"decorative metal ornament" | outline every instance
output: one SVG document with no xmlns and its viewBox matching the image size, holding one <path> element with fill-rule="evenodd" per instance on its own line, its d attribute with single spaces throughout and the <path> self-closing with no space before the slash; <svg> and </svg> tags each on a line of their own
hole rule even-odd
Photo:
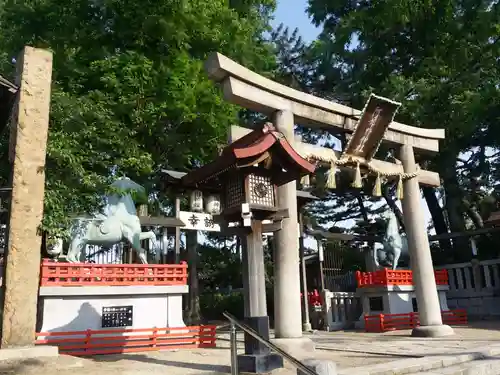
<svg viewBox="0 0 500 375">
<path fill-rule="evenodd" d="M 254 192 L 257 197 L 260 198 L 264 198 L 268 195 L 269 191 L 269 187 L 264 183 L 262 182 L 258 182 L 260 183 L 255 184 L 254 188 Z"/>
</svg>

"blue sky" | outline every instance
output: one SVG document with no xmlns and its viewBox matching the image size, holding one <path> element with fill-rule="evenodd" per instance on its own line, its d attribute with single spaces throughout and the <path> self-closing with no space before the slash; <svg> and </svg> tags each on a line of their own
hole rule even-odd
<svg viewBox="0 0 500 375">
<path fill-rule="evenodd" d="M 306 13 L 306 9 L 308 4 L 308 0 L 278 0 L 278 5 L 273 25 L 277 27 L 281 22 L 292 30 L 298 28 L 301 35 L 305 41 L 309 42 L 315 39 L 319 32 L 319 31 L 311 22 Z"/>
</svg>

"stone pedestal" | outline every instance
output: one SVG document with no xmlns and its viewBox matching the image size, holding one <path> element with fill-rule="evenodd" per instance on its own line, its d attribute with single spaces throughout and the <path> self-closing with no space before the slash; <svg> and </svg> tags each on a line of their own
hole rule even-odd
<svg viewBox="0 0 500 375">
<path fill-rule="evenodd" d="M 269 348 L 251 336 L 245 333 L 245 354 L 238 356 L 238 372 L 248 373 L 265 374 L 279 368 L 283 368 L 283 360 L 279 354 L 271 353 Z M 269 319 L 266 315 L 261 317 L 249 317 L 245 319 L 245 323 L 262 337 L 269 341 Z"/>
<path fill-rule="evenodd" d="M 314 352 L 315 348 L 315 343 L 310 338 L 306 337 L 302 337 L 300 338 L 280 338 L 272 339 L 271 342 L 278 347 L 289 354 L 296 357 L 302 357 L 305 353 L 310 352 Z"/>
<path fill-rule="evenodd" d="M 305 366 L 314 371 L 319 375 L 336 375 L 337 373 L 336 363 L 332 361 L 324 360 L 310 359 L 302 361 Z M 299 369 L 297 371 L 297 375 L 307 375 Z"/>
<path fill-rule="evenodd" d="M 177 328 L 186 327 L 183 319 L 182 296 L 188 293 L 188 285 L 165 285 L 147 286 L 143 285 L 115 286 L 40 286 L 40 300 L 43 311 L 41 332 L 68 332 L 105 329 L 102 325 L 102 314 L 104 308 L 112 306 L 130 306 L 133 310 L 133 319 L 127 327 L 131 329 L 147 329 L 155 327 L 162 328 L 168 327 Z"/>
<path fill-rule="evenodd" d="M 265 283 L 265 273 L 264 256 L 262 242 L 262 223 L 259 221 L 253 221 L 251 230 L 245 239 L 243 249 L 243 268 L 245 299 L 245 323 L 262 337 L 269 341 L 269 318 L 267 315 L 267 309 Z M 238 366 L 239 372 L 249 373 L 264 374 L 276 369 L 283 367 L 283 359 L 278 355 L 270 352 L 268 348 L 250 335 L 245 333 L 244 339 L 245 343 L 245 355 L 238 355 Z"/>
<path fill-rule="evenodd" d="M 414 307 L 413 301 L 415 297 L 415 288 L 411 285 L 403 285 L 399 286 L 395 285 L 390 285 L 386 286 L 377 286 L 362 288 L 358 288 L 356 293 L 360 297 L 363 310 L 362 318 L 365 315 L 392 314 L 405 314 L 418 311 Z M 449 309 L 447 304 L 446 293 L 449 289 L 449 286 L 445 285 L 438 285 L 437 289 L 439 297 L 440 311 L 448 311 Z M 370 299 L 380 299 L 382 310 L 372 310 L 370 307 Z"/>
</svg>

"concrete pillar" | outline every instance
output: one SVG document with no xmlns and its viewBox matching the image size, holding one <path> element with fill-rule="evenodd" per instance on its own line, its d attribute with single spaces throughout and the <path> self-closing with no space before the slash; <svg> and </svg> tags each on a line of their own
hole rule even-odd
<svg viewBox="0 0 500 375">
<path fill-rule="evenodd" d="M 300 277 L 298 240 L 298 226 L 296 190 L 296 181 L 280 186 L 277 190 L 279 206 L 283 208 L 289 208 L 289 218 L 283 220 L 283 229 L 275 233 L 274 275 L 275 281 L 274 292 L 275 314 L 274 326 L 275 326 L 275 338 L 302 338 L 301 304 L 300 297 Z M 277 111 L 274 116 L 274 124 L 278 131 L 284 134 L 288 141 L 293 144 L 294 134 L 294 117 L 292 112 L 284 111 Z"/>
<path fill-rule="evenodd" d="M 248 252 L 246 242 L 246 240 L 243 240 L 241 246 L 242 269 L 243 291 L 244 307 L 244 317 L 250 316 L 249 307 L 249 286 L 248 263 L 247 256 Z"/>
<path fill-rule="evenodd" d="M 261 222 L 254 221 L 252 224 L 252 232 L 247 235 L 245 248 L 246 252 L 246 258 L 245 256 L 246 266 L 244 272 L 248 278 L 248 313 L 250 317 L 262 317 L 267 316 L 267 307 L 265 281 L 265 269 L 263 248 L 262 239 L 262 226 Z"/>
<path fill-rule="evenodd" d="M 179 264 L 180 262 L 180 243 L 181 233 L 180 229 L 177 225 L 175 228 L 175 264 Z M 175 202 L 175 217 L 179 219 L 180 213 L 180 197 L 176 195 Z"/>
<path fill-rule="evenodd" d="M 303 323 L 302 327 L 303 331 L 307 332 L 312 331 L 312 328 L 310 320 L 308 295 L 307 276 L 307 269 L 305 261 L 305 250 L 303 224 L 303 219 L 302 214 L 303 213 L 299 212 L 299 230 L 300 236 L 299 240 L 300 262 L 301 267 L 302 289 L 302 293 L 303 309 L 302 313 Z"/>
<path fill-rule="evenodd" d="M 189 287 L 188 298 L 188 306 L 187 317 L 191 325 L 195 325 L 200 322 L 201 318 L 199 295 L 199 286 L 198 269 L 197 269 L 199 260 L 198 251 L 198 231 L 190 230 L 186 230 L 186 237 L 187 260 L 188 266 L 188 283 Z"/>
<path fill-rule="evenodd" d="M 411 335 L 422 337 L 437 337 L 453 334 L 453 328 L 442 324 L 441 312 L 429 243 L 425 225 L 418 179 L 415 177 L 410 179 L 405 180 L 403 186 L 403 198 L 402 205 L 403 209 L 405 226 L 407 234 L 409 250 L 411 260 L 415 290 L 419 311 L 420 322 L 421 326 L 414 329 Z M 412 146 L 408 145 L 402 145 L 400 152 L 400 158 L 402 162 L 405 173 L 412 173 L 418 171 Z"/>
<path fill-rule="evenodd" d="M 3 291 L 3 302 L 1 348 L 29 346 L 33 345 L 35 340 L 39 278 L 41 255 L 41 237 L 38 229 L 43 216 L 45 173 L 46 147 L 48 131 L 51 89 L 52 55 L 49 51 L 26 47 L 18 60 L 18 68 L 17 85 L 19 89 L 11 124 L 10 158 L 12 165 L 12 188 Z"/>
</svg>

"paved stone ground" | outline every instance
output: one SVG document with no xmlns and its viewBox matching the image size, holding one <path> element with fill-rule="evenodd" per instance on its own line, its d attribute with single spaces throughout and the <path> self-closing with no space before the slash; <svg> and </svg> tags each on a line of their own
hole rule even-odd
<svg viewBox="0 0 500 375">
<path fill-rule="evenodd" d="M 382 334 L 372 334 L 357 332 L 337 332 L 331 333 L 319 332 L 309 335 L 321 349 L 311 353 L 299 353 L 299 360 L 313 357 L 334 360 L 340 369 L 384 363 L 409 358 L 416 358 L 426 356 L 455 356 L 461 353 L 473 352 L 474 348 L 485 347 L 496 344 L 500 346 L 500 322 L 480 322 L 468 328 L 457 328 L 455 336 L 437 339 L 421 339 L 408 337 L 409 331 L 399 331 Z M 65 356 L 44 359 L 17 361 L 0 361 L 0 374 L 13 375 L 52 375 L 59 370 L 62 374 L 81 375 L 139 375 L 144 374 L 161 375 L 198 375 L 230 373 L 229 345 L 227 333 L 222 333 L 216 349 L 180 350 L 93 357 L 89 359 L 82 359 Z M 284 374 L 291 374 L 290 365 L 286 364 L 287 369 L 280 372 Z"/>
</svg>

